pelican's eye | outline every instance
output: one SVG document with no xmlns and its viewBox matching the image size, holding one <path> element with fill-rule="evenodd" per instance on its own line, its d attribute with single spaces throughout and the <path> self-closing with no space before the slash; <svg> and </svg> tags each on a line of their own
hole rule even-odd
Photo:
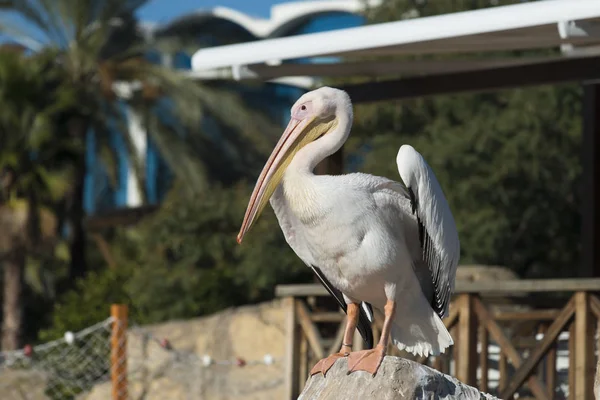
<svg viewBox="0 0 600 400">
<path fill-rule="evenodd" d="M 292 117 L 301 120 L 305 118 L 311 114 L 313 110 L 313 108 L 312 101 L 308 101 L 304 103 L 303 103 L 295 108 L 292 113 Z"/>
</svg>

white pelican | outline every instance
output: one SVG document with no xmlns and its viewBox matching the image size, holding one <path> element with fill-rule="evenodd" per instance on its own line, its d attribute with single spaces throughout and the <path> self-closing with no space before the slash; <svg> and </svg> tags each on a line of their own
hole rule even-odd
<svg viewBox="0 0 600 400">
<path fill-rule="evenodd" d="M 340 176 L 314 175 L 313 170 L 318 163 L 338 150 L 348 138 L 354 114 L 349 96 L 341 90 L 323 87 L 301 96 L 291 109 L 291 119 L 260 175 L 250 199 L 237 240 L 239 244 L 260 215 L 269 199 L 288 244 L 305 263 L 314 269 L 320 279 L 348 314 L 344 339 L 340 352 L 319 361 L 311 370 L 311 374 L 327 371 L 339 357 L 348 357 L 349 372 L 364 370 L 374 375 L 383 359 L 389 339 L 399 348 L 416 355 L 437 355 L 454 343 L 441 318 L 447 314 L 460 252 L 459 239 L 452 214 L 434 173 L 419 153 L 409 145 L 402 145 L 396 158 L 401 182 L 361 173 L 354 173 Z M 368 343 L 372 318 L 369 304 L 383 311 L 385 316 L 380 342 L 374 348 L 351 353 L 353 333 L 357 325 Z"/>
</svg>

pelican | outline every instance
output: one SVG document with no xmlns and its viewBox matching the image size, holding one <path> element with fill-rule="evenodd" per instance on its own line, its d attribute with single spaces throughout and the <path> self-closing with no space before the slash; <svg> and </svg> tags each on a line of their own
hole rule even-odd
<svg viewBox="0 0 600 400">
<path fill-rule="evenodd" d="M 302 95 L 291 109 L 291 119 L 260 175 L 250 198 L 237 240 L 240 244 L 269 201 L 274 211 L 287 242 L 300 259 L 315 271 L 320 280 L 347 313 L 345 332 L 340 351 L 321 360 L 312 368 L 311 375 L 321 372 L 325 375 L 338 358 L 347 357 L 348 373 L 361 370 L 375 375 L 385 355 L 389 339 L 401 350 L 420 356 L 438 355 L 454 343 L 441 318 L 447 314 L 460 253 L 460 245 L 454 220 L 441 188 L 433 172 L 421 155 L 410 145 L 401 145 L 396 158 L 400 181 L 359 173 L 334 176 L 313 174 L 313 170 L 319 162 L 340 149 L 349 136 L 353 118 L 352 104 L 346 92 L 327 86 Z M 372 306 L 382 311 L 385 317 L 380 340 L 373 349 L 370 325 L 372 321 Z M 352 352 L 353 333 L 357 327 L 368 345 L 366 350 Z"/>
</svg>

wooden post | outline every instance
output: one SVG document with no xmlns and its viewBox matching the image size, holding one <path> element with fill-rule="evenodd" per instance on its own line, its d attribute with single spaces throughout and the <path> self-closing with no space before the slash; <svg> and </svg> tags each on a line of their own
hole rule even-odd
<svg viewBox="0 0 600 400">
<path fill-rule="evenodd" d="M 553 344 L 549 350 L 546 359 L 546 375 L 545 373 L 547 391 L 549 394 L 550 400 L 554 400 L 555 396 L 556 388 L 556 365 L 557 349 L 557 345 Z M 544 334 L 546 334 L 548 329 L 548 325 L 544 323 Z"/>
<path fill-rule="evenodd" d="M 458 369 L 459 350 L 458 347 L 458 339 L 460 334 L 459 329 L 459 324 L 457 323 L 451 328 L 450 332 L 453 339 L 455 343 L 451 348 L 451 357 L 448 363 L 448 374 L 456 376 Z M 453 368 L 452 368 L 451 362 L 453 362 Z M 456 302 L 456 303 L 458 307 L 458 302 Z M 459 314 L 460 316 L 460 311 Z"/>
<path fill-rule="evenodd" d="M 476 317 L 473 307 L 472 294 L 461 294 L 457 300 L 459 310 L 459 338 L 457 374 L 458 379 L 467 385 L 476 386 L 477 350 L 477 330 Z"/>
<path fill-rule="evenodd" d="M 302 300 L 297 300 L 295 304 L 296 315 L 297 321 L 302 329 L 303 333 L 307 340 L 313 353 L 318 360 L 324 358 L 325 354 L 322 343 L 323 341 L 319 331 L 313 322 L 310 317 L 310 312 Z"/>
<path fill-rule="evenodd" d="M 285 373 L 286 399 L 292 400 L 296 400 L 299 395 L 299 336 L 298 327 L 296 321 L 296 309 L 295 300 L 292 296 L 284 299 L 284 307 L 287 311 L 286 328 L 286 369 Z"/>
<path fill-rule="evenodd" d="M 303 382 L 308 379 L 308 375 L 309 369 L 313 366 L 309 367 L 310 360 L 309 353 L 309 348 L 307 339 L 305 334 L 301 330 L 299 333 L 299 370 L 298 381 Z"/>
<path fill-rule="evenodd" d="M 111 316 L 113 320 L 112 326 L 111 343 L 111 372 L 112 394 L 112 400 L 128 400 L 127 370 L 127 338 L 128 316 L 128 306 L 120 304 L 115 304 L 111 306 Z"/>
<path fill-rule="evenodd" d="M 576 354 L 575 347 L 575 324 L 574 322 L 570 324 L 569 333 L 568 349 L 569 359 L 568 384 L 568 400 L 574 400 L 575 392 L 575 365 L 576 363 L 575 358 Z"/>
<path fill-rule="evenodd" d="M 554 343 L 563 329 L 572 319 L 575 311 L 574 298 L 571 299 L 550 326 L 547 333 L 542 340 L 536 347 L 530 355 L 516 371 L 499 397 L 505 399 L 512 398 L 517 391 L 526 380 L 531 377 L 535 369 L 547 351 Z M 535 396 L 539 398 L 549 398 L 545 395 L 543 396 Z M 540 390 L 545 391 L 545 388 L 539 386 Z M 536 376 L 531 378 L 537 380 Z"/>
<path fill-rule="evenodd" d="M 499 387 L 499 392 L 502 392 L 505 388 L 507 383 L 508 377 L 508 367 L 507 358 L 505 352 L 501 349 L 500 348 L 499 369 L 499 382 L 498 389 Z"/>
<path fill-rule="evenodd" d="M 480 326 L 480 344 L 481 348 L 479 364 L 481 375 L 479 389 L 483 392 L 488 392 L 488 356 L 489 336 L 488 332 L 485 326 Z"/>
<path fill-rule="evenodd" d="M 593 398 L 594 364 L 595 352 L 594 333 L 592 321 L 592 315 L 590 310 L 589 295 L 585 292 L 577 292 L 575 296 L 575 364 L 574 368 L 575 372 L 575 400 L 587 400 Z"/>
<path fill-rule="evenodd" d="M 508 338 L 504 334 L 500 326 L 498 325 L 482 303 L 477 297 L 472 299 L 475 312 L 479 321 L 479 325 L 485 328 L 489 334 L 499 346 L 501 351 L 501 361 L 504 354 L 515 368 L 520 368 L 523 362 L 519 354 Z M 538 378 L 531 375 L 528 379 L 528 384 L 536 399 L 548 399 L 544 389 Z M 506 377 L 506 362 L 500 365 L 501 375 Z M 501 398 L 510 398 L 512 395 Z M 504 364 L 504 372 L 502 369 Z"/>
</svg>

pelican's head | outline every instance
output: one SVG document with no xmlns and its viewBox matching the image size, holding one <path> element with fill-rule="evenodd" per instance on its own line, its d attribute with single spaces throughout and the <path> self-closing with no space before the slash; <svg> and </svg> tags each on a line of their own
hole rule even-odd
<svg viewBox="0 0 600 400">
<path fill-rule="evenodd" d="M 343 115 L 352 118 L 352 108 L 349 96 L 344 91 L 328 87 L 321 87 L 300 97 L 291 110 L 291 119 L 283 134 L 266 163 L 259 177 L 249 202 L 241 228 L 237 238 L 238 243 L 241 243 L 244 236 L 256 221 L 283 177 L 285 171 L 297 152 L 306 145 L 319 139 L 328 133 L 333 131 L 338 123 L 338 116 Z"/>
</svg>

